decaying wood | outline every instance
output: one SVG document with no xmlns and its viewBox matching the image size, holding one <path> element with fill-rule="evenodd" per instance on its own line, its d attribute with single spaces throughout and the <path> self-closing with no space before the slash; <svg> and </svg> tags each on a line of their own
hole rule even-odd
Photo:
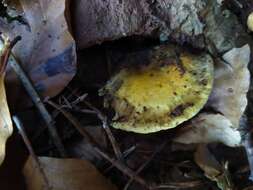
<svg viewBox="0 0 253 190">
<path fill-rule="evenodd" d="M 216 1 L 210 0 L 158 0 L 154 1 L 150 0 L 106 0 L 102 1 L 96 0 L 92 1 L 84 0 L 78 0 L 74 2 L 73 24 L 75 37 L 79 48 L 84 48 L 104 42 L 135 35 L 157 38 L 161 40 L 167 40 L 174 41 L 180 44 L 189 44 L 194 47 L 203 49 L 207 48 L 212 54 L 223 53 L 236 45 L 243 45 L 248 37 L 234 14 L 224 5 L 220 4 Z"/>
<path fill-rule="evenodd" d="M 182 41 L 192 40 L 202 35 L 203 31 L 203 25 L 198 17 L 197 13 L 204 8 L 203 3 L 205 1 L 187 0 L 177 0 L 173 1 L 167 0 L 159 0 L 155 1 L 147 0 L 107 0 L 103 1 L 97 0 L 92 1 L 84 0 L 79 0 L 74 3 L 74 18 L 75 34 L 77 43 L 80 48 L 84 48 L 96 44 L 109 40 L 119 39 L 123 37 L 135 35 L 152 36 L 167 36 L 169 35 L 176 39 L 183 39 Z M 176 31 L 181 30 L 180 34 Z"/>
</svg>

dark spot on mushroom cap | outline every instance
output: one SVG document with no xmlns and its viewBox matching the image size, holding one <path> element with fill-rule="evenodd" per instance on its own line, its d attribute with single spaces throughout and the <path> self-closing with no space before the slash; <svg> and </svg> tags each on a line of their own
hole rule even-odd
<svg viewBox="0 0 253 190">
<path fill-rule="evenodd" d="M 182 115 L 185 110 L 186 109 L 193 106 L 193 103 L 185 103 L 187 104 L 182 104 L 177 106 L 173 111 L 169 113 L 169 116 L 176 117 L 180 116 L 181 115 Z"/>
<path fill-rule="evenodd" d="M 208 83 L 207 79 L 204 79 L 200 81 L 200 84 L 206 86 Z"/>
<path fill-rule="evenodd" d="M 227 89 L 229 93 L 233 93 L 234 92 L 233 88 L 229 88 Z"/>
<path fill-rule="evenodd" d="M 121 122 L 127 122 L 128 121 L 128 117 L 126 116 L 122 116 L 120 117 L 114 121 Z"/>
</svg>

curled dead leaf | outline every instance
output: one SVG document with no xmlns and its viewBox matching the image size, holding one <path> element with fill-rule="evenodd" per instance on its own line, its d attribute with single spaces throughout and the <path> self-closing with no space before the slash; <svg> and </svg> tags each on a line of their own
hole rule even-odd
<svg viewBox="0 0 253 190">
<path fill-rule="evenodd" d="M 53 190 L 84 190 L 82 189 L 89 190 L 116 190 L 117 188 L 112 184 L 104 177 L 99 172 L 91 163 L 85 160 L 71 159 L 61 159 L 45 157 L 39 157 L 39 161 L 42 168 L 49 183 L 50 188 Z M 31 156 L 27 161 L 23 170 L 28 190 L 43 190 L 45 184 L 44 183 L 42 176 L 34 162 Z"/>
<path fill-rule="evenodd" d="M 237 130 L 239 126 L 239 122 L 244 112 L 247 105 L 247 93 L 249 88 L 250 76 L 248 65 L 250 57 L 250 49 L 248 45 L 246 45 L 240 48 L 234 48 L 223 55 L 223 59 L 227 62 L 221 61 L 216 62 L 214 70 L 214 83 L 212 92 L 206 105 L 207 110 L 209 108 L 220 114 L 202 113 L 195 117 L 191 122 L 188 130 L 182 131 L 176 139 L 175 137 L 175 141 L 183 143 L 203 143 L 220 142 L 232 147 L 241 145 L 241 139 L 240 134 Z"/>
<path fill-rule="evenodd" d="M 218 187 L 222 190 L 234 190 L 232 180 L 230 174 L 228 170 L 228 163 L 222 164 L 219 163 L 214 156 L 209 150 L 207 146 L 205 145 L 199 145 L 194 155 L 194 159 L 197 164 L 204 172 L 206 177 L 210 179 L 211 180 L 216 182 Z"/>
<path fill-rule="evenodd" d="M 247 105 L 247 93 L 249 88 L 250 82 L 250 74 L 248 68 L 248 64 L 250 60 L 250 49 L 249 45 L 245 45 L 240 48 L 234 48 L 223 55 L 223 59 L 227 62 L 217 62 L 215 66 L 214 73 L 214 84 L 212 92 L 206 105 L 206 107 L 210 107 L 216 111 L 223 114 L 226 118 L 230 120 L 234 128 L 239 128 L 239 121 L 241 117 L 244 112 Z"/>
<path fill-rule="evenodd" d="M 12 124 L 12 122 L 6 97 L 5 86 L 4 82 L 6 62 L 7 60 L 4 59 L 8 59 L 9 55 L 7 57 L 6 56 L 6 51 L 8 51 L 11 49 L 6 49 L 11 47 L 6 47 L 6 46 L 10 46 L 10 43 L 8 38 L 7 41 L 8 45 L 1 41 L 0 46 L 0 92 L 0 166 L 3 161 L 5 156 L 5 150 L 6 142 L 8 138 L 12 133 L 13 129 Z M 7 58 L 4 58 L 2 57 L 6 57 Z"/>
<path fill-rule="evenodd" d="M 6 142 L 9 137 L 12 133 L 13 130 L 12 125 L 12 121 L 10 115 L 8 106 L 6 98 L 4 82 L 4 75 L 0 76 L 0 165 L 3 161 L 5 156 L 5 150 Z"/>
<path fill-rule="evenodd" d="M 1 32 L 8 34 L 11 38 L 15 36 L 20 35 L 22 38 L 21 42 L 13 49 L 13 53 L 16 59 L 17 59 L 31 79 L 37 91 L 43 96 L 55 96 L 68 84 L 75 74 L 76 68 L 76 54 L 75 43 L 69 31 L 65 16 L 66 0 L 54 1 L 49 1 L 37 0 L 33 1 L 27 0 L 22 1 L 17 1 L 20 7 L 13 7 L 18 9 L 22 8 L 23 16 L 26 21 L 25 25 L 16 20 L 8 24 L 4 19 L 0 18 L 0 26 Z M 27 107 L 27 103 L 21 104 L 25 102 L 25 93 L 23 92 L 15 73 L 9 68 L 6 77 L 6 85 L 10 94 L 8 98 L 12 104 L 20 104 Z"/>
<path fill-rule="evenodd" d="M 225 144 L 228 146 L 239 146 L 241 142 L 241 137 L 239 131 L 233 128 L 231 121 L 227 119 L 227 118 L 220 114 L 219 114 L 200 113 L 196 118 L 192 119 L 190 123 L 185 125 L 184 127 L 185 127 L 179 135 L 179 136 L 174 139 L 174 141 L 181 143 L 189 144 L 194 143 L 204 143 L 217 142 Z"/>
</svg>

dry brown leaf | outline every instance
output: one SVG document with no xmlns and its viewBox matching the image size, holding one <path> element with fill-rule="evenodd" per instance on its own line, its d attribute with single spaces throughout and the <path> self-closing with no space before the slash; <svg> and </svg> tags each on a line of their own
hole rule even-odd
<svg viewBox="0 0 253 190">
<path fill-rule="evenodd" d="M 215 67 L 214 74 L 214 84 L 213 89 L 206 106 L 211 107 L 216 111 L 222 113 L 226 118 L 230 120 L 234 128 L 238 128 L 240 119 L 247 105 L 247 93 L 249 88 L 250 80 L 250 74 L 248 69 L 248 65 L 250 58 L 250 50 L 249 45 L 245 45 L 240 48 L 234 48 L 228 52 L 223 55 L 223 59 L 228 63 L 218 62 Z"/>
<path fill-rule="evenodd" d="M 45 157 L 39 157 L 39 160 L 45 174 L 49 182 L 49 184 L 52 190 L 112 190 L 118 189 L 113 185 L 103 176 L 99 172 L 91 163 L 85 160 L 75 159 L 61 159 Z M 41 174 L 35 164 L 33 160 L 30 156 L 25 165 L 23 172 L 25 176 L 26 181 L 28 190 L 43 190 L 44 186 L 43 178 L 42 178 Z"/>
<path fill-rule="evenodd" d="M 228 146 L 234 147 L 235 146 L 239 146 L 241 141 L 241 137 L 239 131 L 238 131 L 232 127 L 232 123 L 225 117 L 219 114 L 215 114 L 204 113 L 200 114 L 195 118 L 191 120 L 190 124 L 187 124 L 180 135 L 176 138 L 173 140 L 180 143 L 190 144 L 191 143 L 202 143 L 219 142 L 227 145 Z"/>
<path fill-rule="evenodd" d="M 5 150 L 6 142 L 8 138 L 12 133 L 13 130 L 12 125 L 12 121 L 10 115 L 8 106 L 6 98 L 4 82 L 4 75 L 0 76 L 0 166 L 3 161 L 5 156 Z"/>
<path fill-rule="evenodd" d="M 250 76 L 248 69 L 248 65 L 250 57 L 250 49 L 248 45 L 246 45 L 240 48 L 234 48 L 223 55 L 223 59 L 227 62 L 220 61 L 216 63 L 214 71 L 214 84 L 212 92 L 206 105 L 206 108 L 210 108 L 220 114 L 203 113 L 194 118 L 189 125 L 187 130 L 184 131 L 174 140 L 182 143 L 203 143 L 220 142 L 232 147 L 240 145 L 241 138 L 238 129 L 240 119 L 247 105 L 247 93 L 249 88 Z"/>
<path fill-rule="evenodd" d="M 195 161 L 200 168 L 205 172 L 205 176 L 211 180 L 216 182 L 218 187 L 222 190 L 231 190 L 233 189 L 233 185 L 231 179 L 230 174 L 228 170 L 228 166 L 227 163 L 223 164 L 220 164 L 209 150 L 206 145 L 199 145 L 196 152 L 195 153 L 194 157 Z"/>
<path fill-rule="evenodd" d="M 6 142 L 8 138 L 12 133 L 13 129 L 12 126 L 12 122 L 6 97 L 5 87 L 4 82 L 5 72 L 4 69 L 2 74 L 0 71 L 0 166 L 3 161 L 5 156 L 5 150 Z M 2 43 L 0 43 L 0 57 L 1 61 L 3 60 L 2 57 L 6 52 L 5 53 L 7 47 Z M 2 65 L 6 63 L 2 62 L 0 64 L 0 70 L 6 66 Z"/>
<path fill-rule="evenodd" d="M 36 88 L 41 95 L 46 96 L 55 96 L 65 87 L 75 74 L 76 66 L 76 58 L 75 43 L 69 31 L 65 16 L 65 0 L 53 1 L 36 0 L 32 1 L 28 0 L 21 0 L 20 4 L 24 12 L 24 16 L 27 24 L 22 24 L 16 21 L 9 23 L 2 19 L 0 21 L 0 29 L 11 37 L 19 35 L 23 38 L 22 39 L 13 50 L 15 56 L 23 65 L 24 69 L 28 74 L 34 83 Z M 12 84 L 14 86 L 10 86 L 11 90 L 17 89 L 17 80 L 14 74 L 8 73 L 7 78 L 7 83 L 8 85 Z M 10 93 L 13 96 L 19 94 L 19 92 Z"/>
<path fill-rule="evenodd" d="M 199 145 L 194 155 L 194 157 L 195 161 L 202 170 L 205 171 L 205 175 L 209 177 L 207 178 L 214 179 L 215 179 L 215 177 L 220 175 L 222 172 L 222 168 L 220 164 L 210 152 L 206 146 L 207 145 Z"/>
</svg>

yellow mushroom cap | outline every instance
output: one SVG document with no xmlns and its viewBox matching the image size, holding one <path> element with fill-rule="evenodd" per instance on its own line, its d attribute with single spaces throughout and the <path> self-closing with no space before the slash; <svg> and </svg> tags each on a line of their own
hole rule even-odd
<svg viewBox="0 0 253 190">
<path fill-rule="evenodd" d="M 142 67 L 134 68 L 124 68 L 108 82 L 104 89 L 111 97 L 111 106 L 115 110 L 116 114 L 111 125 L 115 128 L 138 133 L 150 133 L 172 128 L 191 118 L 199 112 L 206 103 L 212 88 L 213 78 L 213 63 L 211 58 L 208 54 L 197 55 L 192 55 L 185 52 L 181 53 L 178 57 L 171 46 L 162 46 L 152 51 L 149 65 L 144 62 Z M 117 85 L 116 89 L 112 87 Z"/>
<path fill-rule="evenodd" d="M 248 28 L 252 33 L 253 29 L 253 13 L 250 13 L 247 19 L 247 24 Z"/>
</svg>

